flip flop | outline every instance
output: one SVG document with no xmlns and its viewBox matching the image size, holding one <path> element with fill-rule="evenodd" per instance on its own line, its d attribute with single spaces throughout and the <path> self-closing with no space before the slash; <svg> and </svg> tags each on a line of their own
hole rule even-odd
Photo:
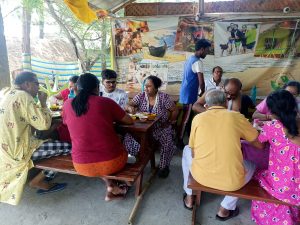
<svg viewBox="0 0 300 225">
<path fill-rule="evenodd" d="M 229 210 L 229 215 L 226 217 L 222 217 L 218 215 L 216 215 L 216 219 L 220 221 L 226 221 L 232 218 L 237 216 L 239 213 L 239 209 L 237 206 L 235 210 Z"/>
<path fill-rule="evenodd" d="M 64 189 L 65 189 L 65 188 L 67 185 L 67 183 L 56 183 L 54 186 L 47 190 L 39 189 L 38 189 L 36 193 L 40 195 L 51 193 L 60 191 Z"/>
<path fill-rule="evenodd" d="M 192 207 L 188 207 L 185 202 L 185 200 L 187 196 L 187 195 L 185 192 L 183 195 L 183 202 L 184 208 L 185 208 L 191 211 L 193 210 L 193 205 Z"/>
</svg>

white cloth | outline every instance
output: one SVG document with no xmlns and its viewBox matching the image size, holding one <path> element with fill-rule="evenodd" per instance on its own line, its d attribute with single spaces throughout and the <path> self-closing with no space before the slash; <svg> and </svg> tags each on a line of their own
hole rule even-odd
<svg viewBox="0 0 300 225">
<path fill-rule="evenodd" d="M 204 72 L 203 62 L 200 57 L 199 60 L 198 60 L 192 64 L 192 71 L 195 73 L 204 73 L 203 70 Z"/>
<path fill-rule="evenodd" d="M 102 97 L 106 97 L 111 99 L 115 101 L 120 107 L 124 109 L 126 105 L 128 102 L 128 94 L 123 90 L 117 88 L 112 92 L 110 93 L 106 92 L 104 87 L 102 85 L 100 88 L 100 92 L 102 92 Z"/>
<path fill-rule="evenodd" d="M 192 195 L 192 190 L 187 187 L 187 184 L 190 171 L 190 168 L 192 164 L 192 152 L 191 148 L 187 145 L 186 145 L 183 151 L 182 161 L 182 165 L 183 175 L 184 181 L 183 188 L 187 195 Z M 243 162 L 246 173 L 245 174 L 245 184 L 247 184 L 251 179 L 255 171 L 256 165 L 248 161 L 244 160 Z M 225 197 L 221 203 L 222 207 L 228 210 L 233 210 L 236 208 L 236 204 L 239 198 L 230 196 L 225 196 Z"/>
<path fill-rule="evenodd" d="M 224 86 L 224 79 L 221 79 L 220 83 L 217 85 L 213 79 L 213 77 L 208 78 L 210 79 L 205 79 L 205 91 L 207 91 L 213 89 L 222 89 L 220 88 Z"/>
</svg>

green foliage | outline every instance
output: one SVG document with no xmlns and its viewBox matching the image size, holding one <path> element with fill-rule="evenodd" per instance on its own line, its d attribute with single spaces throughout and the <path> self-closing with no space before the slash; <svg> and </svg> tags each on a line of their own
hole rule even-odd
<svg viewBox="0 0 300 225">
<path fill-rule="evenodd" d="M 68 83 L 65 83 L 62 87 L 58 88 L 58 85 L 59 77 L 56 77 L 52 88 L 51 85 L 49 81 L 49 79 L 47 76 L 45 79 L 45 87 L 42 85 L 40 85 L 40 91 L 41 91 L 45 92 L 48 96 L 49 97 L 50 97 L 58 93 L 62 90 L 67 88 L 68 87 Z"/>
<path fill-rule="evenodd" d="M 285 85 L 283 84 L 286 84 L 289 80 L 287 76 L 280 76 L 280 80 L 282 81 L 282 83 L 280 82 L 280 83 L 276 81 L 271 80 L 273 81 L 271 81 L 271 86 L 274 91 L 276 91 L 280 89 Z"/>
<path fill-rule="evenodd" d="M 44 10 L 44 1 L 42 0 L 22 0 L 21 5 L 22 3 L 22 6 L 29 12 L 33 12 L 31 11 L 35 10 L 39 13 L 38 14 Z"/>
<path fill-rule="evenodd" d="M 76 47 L 78 48 L 78 52 L 80 56 L 80 61 L 86 65 L 91 65 L 100 58 L 100 54 L 107 55 L 109 52 L 111 36 L 111 23 L 110 19 L 104 19 L 95 21 L 90 24 L 86 24 L 77 19 L 68 7 L 62 2 L 55 1 L 52 5 L 55 10 L 56 15 L 58 16 L 59 20 L 63 26 L 68 30 L 69 34 L 76 42 Z M 84 68 L 88 70 L 91 68 Z M 65 34 L 64 32 L 61 33 Z"/>
</svg>

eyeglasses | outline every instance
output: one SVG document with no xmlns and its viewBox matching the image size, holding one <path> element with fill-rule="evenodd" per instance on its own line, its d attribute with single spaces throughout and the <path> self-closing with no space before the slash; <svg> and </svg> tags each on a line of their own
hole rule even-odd
<svg viewBox="0 0 300 225">
<path fill-rule="evenodd" d="M 116 81 L 112 81 L 108 80 L 103 82 L 107 83 L 105 84 L 116 84 Z"/>
<path fill-rule="evenodd" d="M 237 94 L 232 94 L 225 90 L 224 92 L 227 97 L 228 95 L 230 99 L 237 97 Z"/>
</svg>

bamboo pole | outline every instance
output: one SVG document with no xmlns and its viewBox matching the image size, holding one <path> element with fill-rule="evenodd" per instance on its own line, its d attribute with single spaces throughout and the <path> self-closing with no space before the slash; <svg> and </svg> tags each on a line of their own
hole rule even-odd
<svg viewBox="0 0 300 225">
<path fill-rule="evenodd" d="M 136 201 L 131 212 L 128 220 L 128 224 L 131 225 L 133 224 L 133 221 L 135 217 L 140 204 L 142 200 L 145 193 L 149 188 L 158 170 L 158 168 L 155 168 L 155 169 L 152 173 L 150 177 L 146 183 L 144 185 L 142 193 L 136 198 Z"/>
</svg>

